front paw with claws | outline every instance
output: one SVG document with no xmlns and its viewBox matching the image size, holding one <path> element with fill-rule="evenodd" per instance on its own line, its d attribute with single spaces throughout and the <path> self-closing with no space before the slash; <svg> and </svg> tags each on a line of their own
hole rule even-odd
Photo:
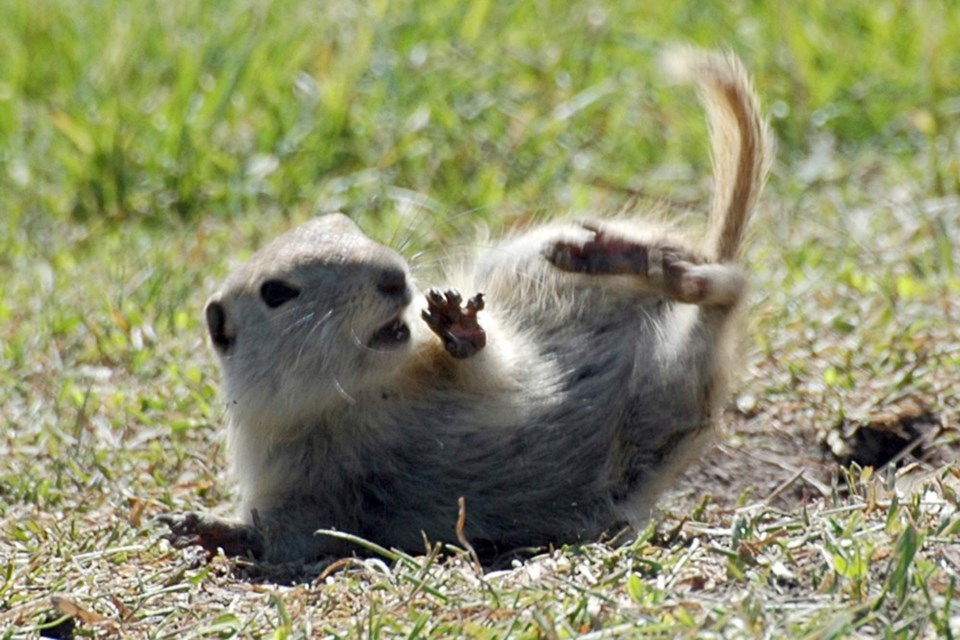
<svg viewBox="0 0 960 640">
<path fill-rule="evenodd" d="M 423 319 L 434 333 L 442 339 L 446 351 L 455 358 L 464 359 L 474 355 L 486 346 L 486 333 L 477 321 L 477 313 L 484 308 L 483 294 L 479 293 L 467 301 L 466 305 L 462 306 L 462 297 L 459 292 L 453 289 L 444 292 L 434 288 L 426 294 L 428 306 L 422 313 Z"/>
</svg>

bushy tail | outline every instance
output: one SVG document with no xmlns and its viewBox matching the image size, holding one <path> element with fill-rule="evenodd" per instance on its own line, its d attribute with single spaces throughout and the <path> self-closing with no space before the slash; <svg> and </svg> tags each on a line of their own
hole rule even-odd
<svg viewBox="0 0 960 640">
<path fill-rule="evenodd" d="M 766 178 L 773 155 L 773 140 L 766 122 L 760 114 L 759 102 L 747 73 L 739 59 L 731 53 L 706 52 L 688 48 L 676 48 L 663 57 L 668 72 L 679 80 L 694 84 L 699 90 L 707 111 L 710 130 L 715 186 L 709 217 L 705 250 L 713 252 L 713 257 L 721 262 L 736 261 L 739 257 L 744 235 L 754 204 Z"/>
</svg>

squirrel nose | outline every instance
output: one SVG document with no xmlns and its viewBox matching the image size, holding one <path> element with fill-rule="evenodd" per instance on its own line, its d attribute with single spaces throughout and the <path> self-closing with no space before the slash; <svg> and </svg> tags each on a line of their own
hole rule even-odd
<svg viewBox="0 0 960 640">
<path fill-rule="evenodd" d="M 401 300 L 405 304 L 409 303 L 412 297 L 409 287 L 407 286 L 406 275 L 402 269 L 394 268 L 387 268 L 381 273 L 376 285 L 378 292 L 387 297 Z"/>
</svg>

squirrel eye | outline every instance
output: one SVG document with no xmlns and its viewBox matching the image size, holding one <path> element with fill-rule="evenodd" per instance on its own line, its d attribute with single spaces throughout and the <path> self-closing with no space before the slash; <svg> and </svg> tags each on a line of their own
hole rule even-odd
<svg viewBox="0 0 960 640">
<path fill-rule="evenodd" d="M 280 280 L 267 280 L 261 286 L 260 291 L 260 295 L 265 304 L 271 308 L 276 308 L 293 299 L 299 295 L 300 290 Z"/>
</svg>

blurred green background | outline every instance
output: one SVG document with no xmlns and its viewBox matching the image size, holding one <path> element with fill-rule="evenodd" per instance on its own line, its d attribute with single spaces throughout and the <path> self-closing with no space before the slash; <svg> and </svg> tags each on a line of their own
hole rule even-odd
<svg viewBox="0 0 960 640">
<path fill-rule="evenodd" d="M 503 202 L 515 207 L 583 206 L 596 188 L 673 192 L 650 172 L 667 165 L 689 180 L 709 172 L 701 115 L 690 92 L 667 87 L 656 73 L 656 52 L 665 43 L 680 41 L 734 49 L 751 67 L 780 142 L 780 174 L 791 172 L 824 139 L 846 157 L 874 153 L 910 171 L 937 192 L 957 191 L 957 122 L 960 117 L 960 12 L 951 0 L 651 2 L 348 1 L 132 1 L 2 0 L 0 27 L 0 207 L 8 232 L 33 215 L 68 220 L 168 222 L 259 211 L 314 211 L 344 207 L 375 218 L 394 200 L 413 197 L 444 215 L 476 210 L 485 216 Z"/>
</svg>

